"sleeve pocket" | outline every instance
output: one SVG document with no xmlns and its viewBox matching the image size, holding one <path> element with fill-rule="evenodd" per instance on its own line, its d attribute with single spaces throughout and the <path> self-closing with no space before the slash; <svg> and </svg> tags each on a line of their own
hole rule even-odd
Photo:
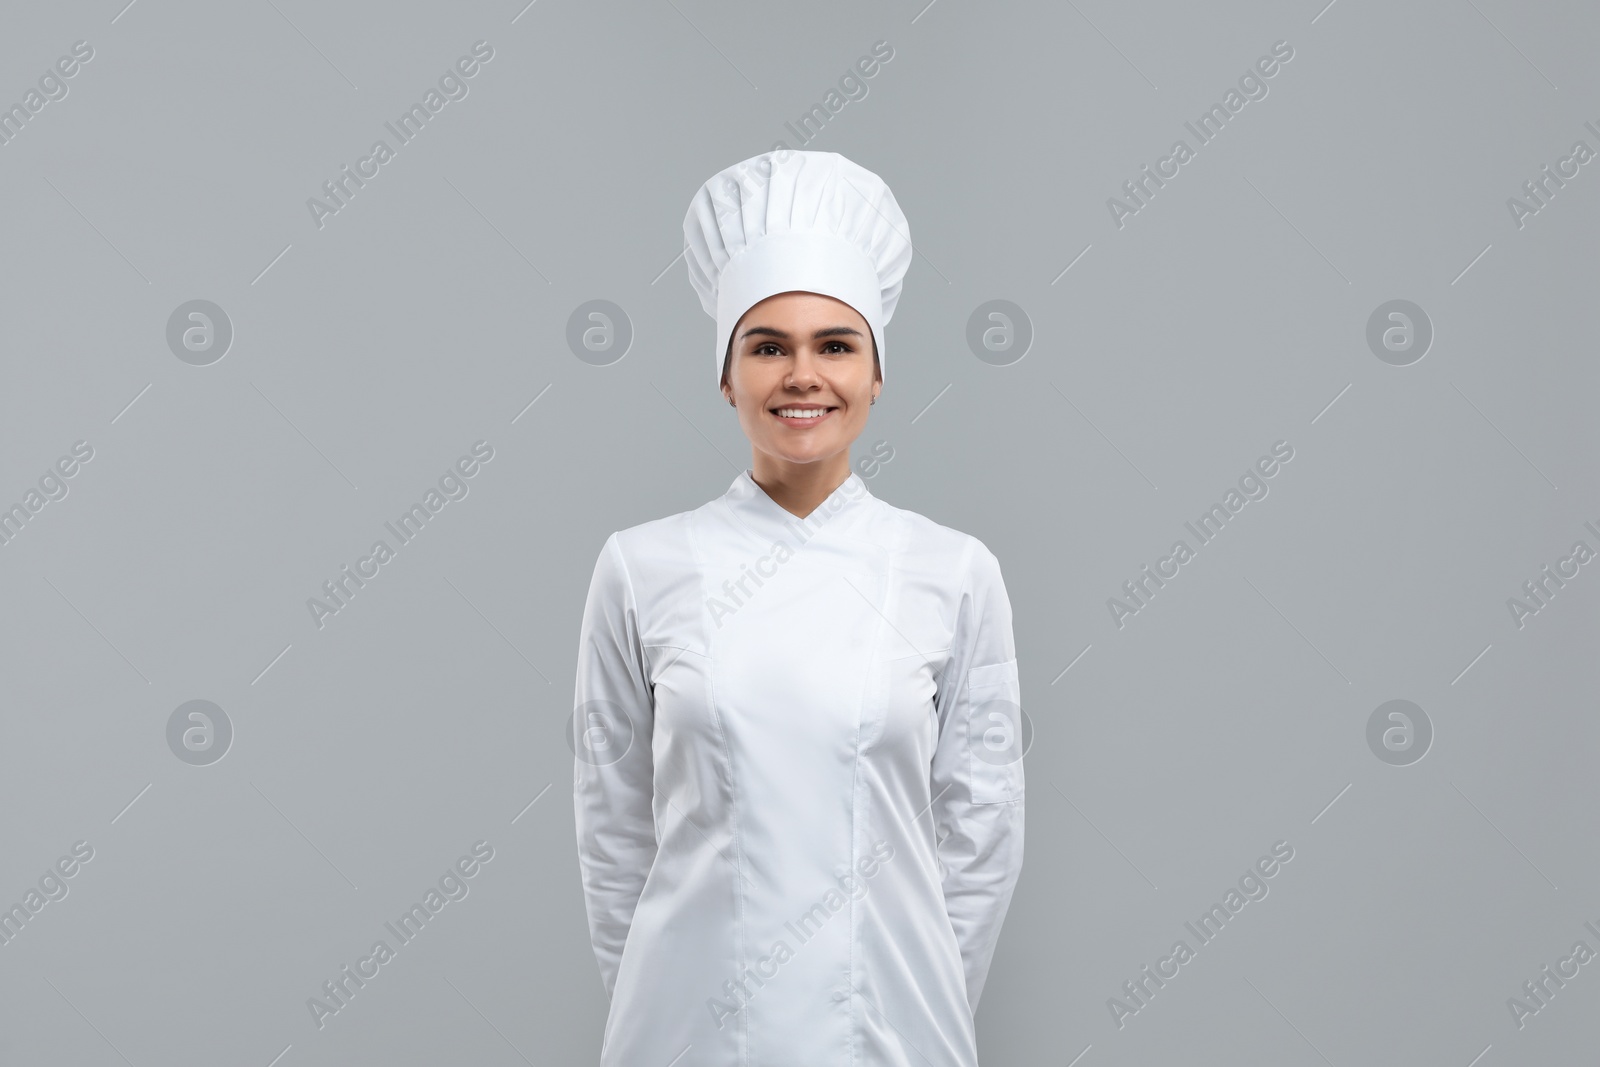
<svg viewBox="0 0 1600 1067">
<path fill-rule="evenodd" d="M 972 803 L 977 804 L 1012 803 L 1022 799 L 1024 785 L 1022 759 L 1024 741 L 1017 662 L 1013 659 L 1002 663 L 973 668 L 968 671 L 968 749 Z"/>
</svg>

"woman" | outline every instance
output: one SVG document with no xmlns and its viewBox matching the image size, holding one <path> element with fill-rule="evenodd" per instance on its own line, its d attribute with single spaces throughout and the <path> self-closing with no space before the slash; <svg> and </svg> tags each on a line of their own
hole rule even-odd
<svg viewBox="0 0 1600 1067">
<path fill-rule="evenodd" d="M 684 223 L 691 281 L 717 325 L 717 381 L 752 445 L 752 462 L 721 497 L 696 509 L 622 530 L 608 537 L 595 568 L 582 623 L 576 686 L 574 799 L 581 872 L 594 950 L 611 1003 L 601 1063 L 621 1067 L 812 1067 L 976 1063 L 973 1017 L 1023 857 L 1023 808 L 1019 692 L 1010 607 L 996 558 L 977 539 L 876 499 L 850 467 L 849 453 L 883 384 L 884 334 L 912 254 L 903 214 L 880 178 L 835 153 L 783 152 L 761 155 L 717 174 L 697 192 Z"/>
</svg>

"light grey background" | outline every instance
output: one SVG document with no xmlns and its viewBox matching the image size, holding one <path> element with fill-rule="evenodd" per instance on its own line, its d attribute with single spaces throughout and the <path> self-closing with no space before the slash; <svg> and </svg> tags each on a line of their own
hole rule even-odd
<svg viewBox="0 0 1600 1067">
<path fill-rule="evenodd" d="M 1 151 L 0 504 L 10 508 L 80 439 L 95 454 L 0 552 L 0 904 L 10 908 L 79 840 L 95 854 L 0 952 L 0 1064 L 593 1064 L 607 1007 L 588 941 L 574 847 L 566 726 L 583 593 L 607 533 L 720 495 L 750 453 L 708 370 L 713 330 L 685 280 L 680 219 L 701 181 L 775 144 L 839 151 L 884 177 L 906 211 L 917 253 L 890 328 L 886 388 L 856 452 L 891 443 L 873 493 L 981 538 L 1003 562 L 1030 719 L 1028 855 L 978 1016 L 984 1064 L 1555 1065 L 1591 1061 L 1600 1035 L 1600 962 L 1590 962 L 1519 1029 L 1506 1001 L 1600 926 L 1594 658 L 1600 563 L 1588 564 L 1519 628 L 1506 602 L 1581 540 L 1600 550 L 1594 343 L 1600 163 L 1590 162 L 1519 228 L 1506 202 L 1580 140 L 1600 151 L 1599 17 L 1591 5 L 1460 2 L 893 4 L 340 4 L 117 0 L 8 7 L 0 40 L 0 103 L 18 102 L 79 39 L 95 54 Z M 468 887 L 321 1029 L 306 1004 L 480 839 L 495 849 Z M 1120 629 L 1106 605 L 1279 440 L 1295 449 L 1270 486 Z M 306 604 L 481 439 L 495 458 L 335 616 L 316 626 Z M 426 128 L 319 229 L 305 205 L 481 39 L 495 54 Z M 1106 205 L 1281 39 L 1295 54 L 1226 128 L 1119 229 Z M 1424 359 L 1403 367 L 1380 361 L 1365 341 L 1369 315 L 1394 298 L 1419 304 L 1436 334 Z M 1393 767 L 1367 746 L 1368 717 L 1389 699 L 1415 701 L 1435 730 L 1425 759 Z M 235 731 L 223 760 L 191 767 L 168 748 L 168 718 L 196 698 L 220 705 Z M 235 333 L 223 359 L 194 367 L 167 346 L 168 316 L 196 298 L 220 305 Z M 1021 361 L 995 367 L 968 348 L 968 317 L 993 298 L 1022 307 L 1035 336 Z M 596 298 L 622 307 L 635 335 L 623 359 L 596 367 L 567 346 L 568 316 Z M 1295 856 L 1208 946 L 1185 930 L 1278 840 Z M 809 142 L 788 129 L 882 40 L 894 54 Z M 1182 937 L 1197 955 L 1120 1028 L 1107 1002 Z"/>
</svg>

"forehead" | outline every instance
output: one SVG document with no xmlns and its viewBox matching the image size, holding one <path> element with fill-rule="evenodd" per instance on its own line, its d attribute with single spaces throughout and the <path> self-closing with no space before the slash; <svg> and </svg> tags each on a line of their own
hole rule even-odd
<svg viewBox="0 0 1600 1067">
<path fill-rule="evenodd" d="M 866 332 L 867 325 L 863 316 L 847 303 L 823 294 L 804 291 L 793 291 L 772 295 L 755 304 L 741 317 L 738 326 L 742 328 L 757 324 L 771 324 L 782 321 L 805 324 L 828 325 L 849 325 Z"/>
</svg>

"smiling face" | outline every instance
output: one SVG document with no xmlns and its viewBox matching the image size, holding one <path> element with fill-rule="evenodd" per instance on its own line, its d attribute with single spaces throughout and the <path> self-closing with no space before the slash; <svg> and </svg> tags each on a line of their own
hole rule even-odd
<svg viewBox="0 0 1600 1067">
<path fill-rule="evenodd" d="M 734 327 L 722 391 L 735 402 L 741 427 L 755 449 L 758 464 L 764 455 L 778 467 L 825 462 L 848 471 L 849 447 L 866 426 L 869 405 L 880 389 L 871 330 L 863 317 L 845 302 L 811 292 L 789 292 L 771 296 L 751 307 Z"/>
</svg>

